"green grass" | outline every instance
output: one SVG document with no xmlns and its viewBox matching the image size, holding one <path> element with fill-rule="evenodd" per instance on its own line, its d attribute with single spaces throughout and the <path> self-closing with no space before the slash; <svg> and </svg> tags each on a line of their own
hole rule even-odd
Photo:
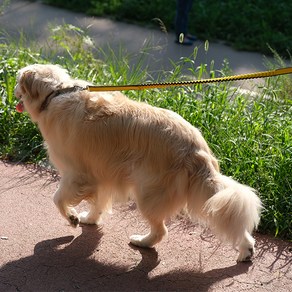
<svg viewBox="0 0 292 292">
<path fill-rule="evenodd" d="M 261 0 L 252 1 L 238 0 L 223 0 L 219 1 L 215 0 L 196 0 L 194 2 L 190 17 L 189 24 L 190 31 L 198 36 L 203 40 L 223 40 L 230 44 L 236 48 L 244 50 L 258 51 L 270 55 L 269 45 L 281 55 L 287 57 L 291 57 L 288 51 L 292 46 L 292 40 L 291 36 L 292 26 L 292 1 L 288 0 L 271 1 Z M 93 0 L 89 1 L 67 0 L 45 0 L 43 2 L 73 10 L 99 16 L 109 16 L 119 20 L 138 23 L 142 25 L 159 27 L 155 20 L 160 19 L 163 23 L 167 31 L 173 30 L 176 7 L 176 1 L 162 0 L 154 0 L 150 1 L 142 0 Z"/>
<path fill-rule="evenodd" d="M 258 96 L 254 97 L 245 96 L 229 82 L 209 85 L 199 85 L 192 87 L 173 88 L 165 90 L 133 91 L 126 92 L 130 98 L 146 102 L 156 106 L 170 109 L 178 113 L 195 126 L 199 128 L 220 162 L 223 173 L 257 189 L 264 204 L 264 209 L 260 226 L 260 231 L 285 238 L 292 239 L 292 178 L 291 174 L 292 156 L 292 123 L 291 112 L 292 108 L 291 91 L 292 81 L 290 75 L 267 79 Z M 40 48 L 29 49 L 21 43 L 8 42 L 0 44 L 0 159 L 5 160 L 41 164 L 47 161 L 40 132 L 26 114 L 19 114 L 14 110 L 17 102 L 13 94 L 16 73 L 19 68 L 32 63 L 58 63 L 68 69 L 73 76 L 91 81 L 95 84 L 132 84 L 152 81 L 152 77 L 146 69 L 142 69 L 143 60 L 138 61 L 134 68 L 129 66 L 129 60 L 126 53 L 122 50 L 117 54 L 110 50 L 106 53 L 94 47 L 84 32 L 78 28 L 68 25 L 51 28 L 50 51 Z M 231 74 L 227 63 L 218 73 L 212 70 L 213 64 L 194 67 L 194 55 L 184 59 L 179 63 L 173 65 L 173 70 L 163 74 L 160 81 L 177 81 L 183 79 L 182 66 L 188 64 L 192 78 L 200 78 L 204 76 L 223 76 Z M 100 61 L 101 57 L 107 58 L 105 62 Z M 281 63 L 281 59 L 276 55 L 277 60 Z"/>
</svg>

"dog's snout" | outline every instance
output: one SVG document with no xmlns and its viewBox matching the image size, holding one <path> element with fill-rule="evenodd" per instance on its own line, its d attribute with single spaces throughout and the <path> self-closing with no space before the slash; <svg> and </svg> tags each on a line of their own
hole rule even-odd
<svg viewBox="0 0 292 292">
<path fill-rule="evenodd" d="M 14 94 L 16 98 L 21 99 L 22 95 L 19 89 L 19 85 L 17 83 L 14 88 Z"/>
</svg>

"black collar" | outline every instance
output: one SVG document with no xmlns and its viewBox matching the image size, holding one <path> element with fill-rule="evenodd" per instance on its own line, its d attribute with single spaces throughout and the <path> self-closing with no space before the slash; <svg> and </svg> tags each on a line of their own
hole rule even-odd
<svg viewBox="0 0 292 292">
<path fill-rule="evenodd" d="M 72 93 L 73 92 L 85 90 L 86 88 L 78 86 L 72 86 L 74 87 L 70 87 L 56 90 L 53 91 L 48 95 L 47 96 L 43 102 L 40 107 L 40 112 L 41 112 L 47 109 L 48 106 L 52 99 L 60 95 L 68 93 Z"/>
</svg>

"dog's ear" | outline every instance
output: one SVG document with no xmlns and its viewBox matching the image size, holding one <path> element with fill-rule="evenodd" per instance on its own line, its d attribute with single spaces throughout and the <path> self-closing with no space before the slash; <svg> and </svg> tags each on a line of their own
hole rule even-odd
<svg viewBox="0 0 292 292">
<path fill-rule="evenodd" d="M 37 74 L 33 71 L 32 71 L 29 70 L 22 73 L 19 83 L 21 87 L 21 91 L 25 94 L 26 94 L 33 99 L 34 98 L 37 96 L 37 88 L 34 83 L 35 83 L 35 74 Z"/>
</svg>

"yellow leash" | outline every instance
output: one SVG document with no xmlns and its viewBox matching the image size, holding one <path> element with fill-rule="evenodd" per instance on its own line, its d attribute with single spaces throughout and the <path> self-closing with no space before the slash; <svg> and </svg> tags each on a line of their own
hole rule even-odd
<svg viewBox="0 0 292 292">
<path fill-rule="evenodd" d="M 199 84 L 220 82 L 229 81 L 244 80 L 249 79 L 264 78 L 292 73 L 292 67 L 286 67 L 288 68 L 277 69 L 275 70 L 265 71 L 254 73 L 237 75 L 224 77 L 205 79 L 189 81 L 174 82 L 156 83 L 129 85 L 105 86 L 87 86 L 86 89 L 92 92 L 101 91 L 112 91 L 135 90 L 140 90 L 158 88 L 163 88 L 181 86 L 189 86 Z"/>
</svg>

